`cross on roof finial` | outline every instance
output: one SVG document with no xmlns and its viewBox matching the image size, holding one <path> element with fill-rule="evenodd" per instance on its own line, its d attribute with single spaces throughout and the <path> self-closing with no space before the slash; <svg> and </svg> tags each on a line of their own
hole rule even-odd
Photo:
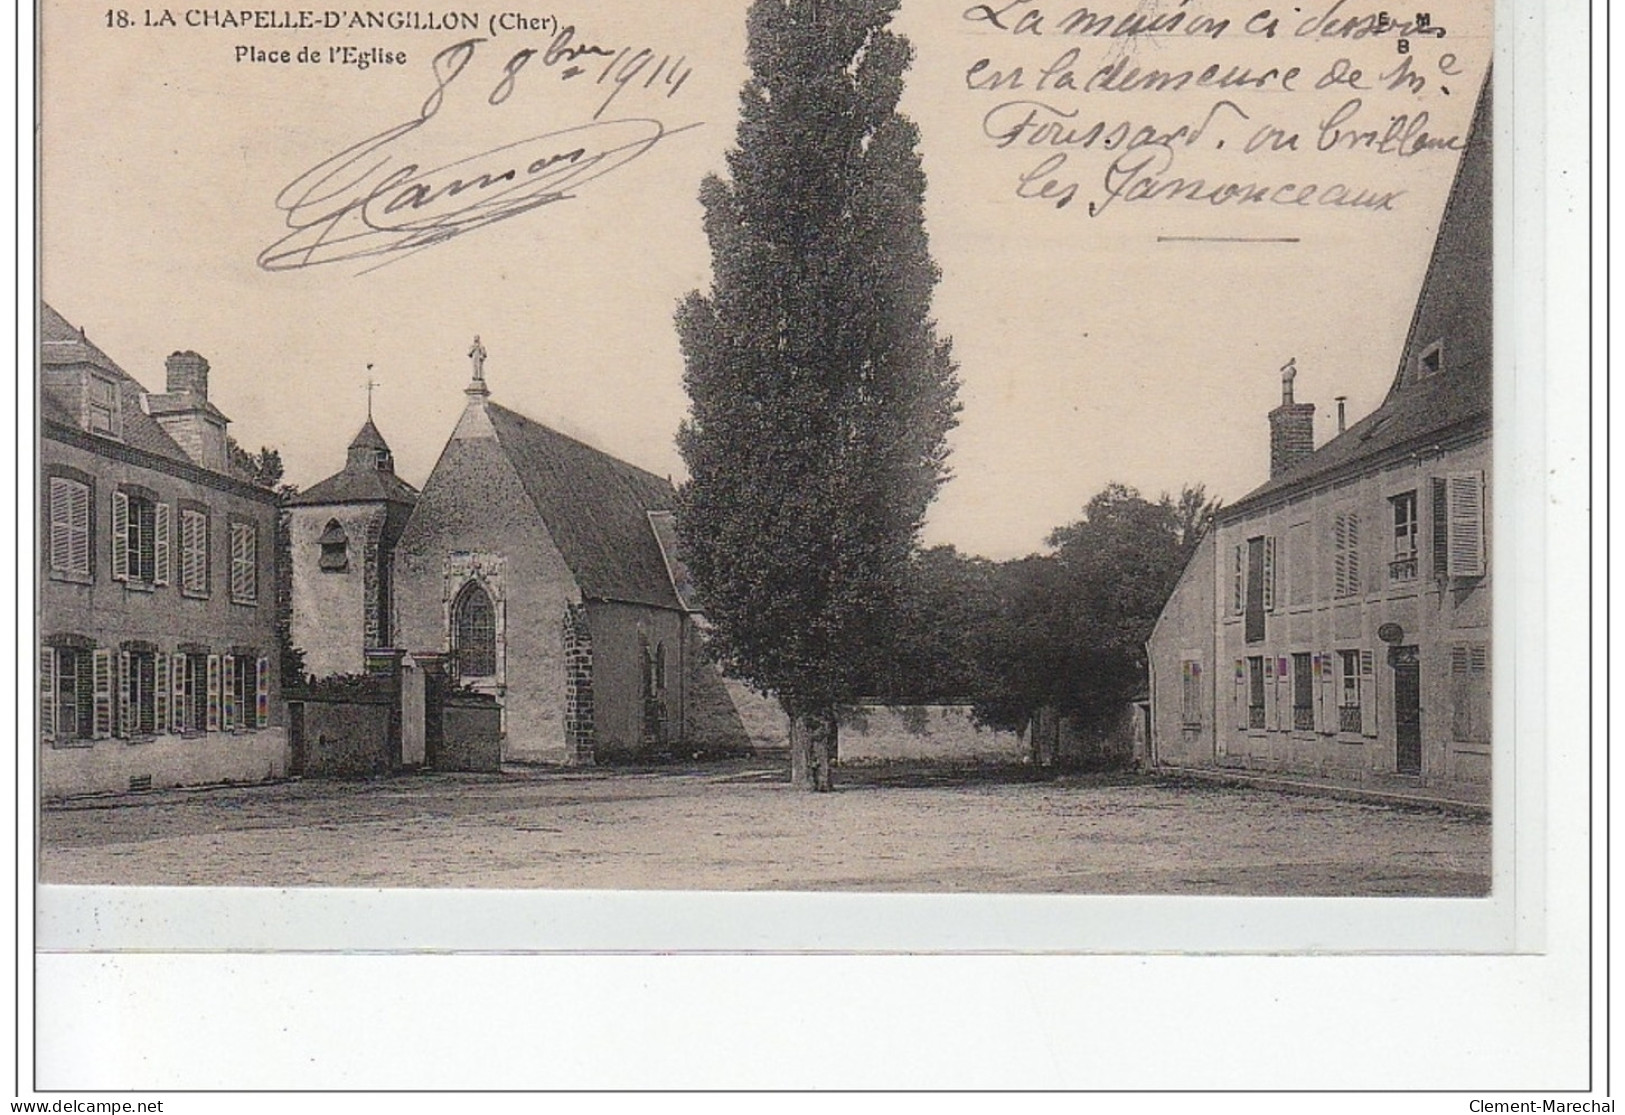
<svg viewBox="0 0 1625 1115">
<path fill-rule="evenodd" d="M 367 418 L 369 422 L 372 420 L 372 398 L 374 389 L 381 385 L 374 381 L 371 375 L 374 365 L 370 363 L 366 366 L 369 374 L 365 385 L 367 392 Z"/>
</svg>

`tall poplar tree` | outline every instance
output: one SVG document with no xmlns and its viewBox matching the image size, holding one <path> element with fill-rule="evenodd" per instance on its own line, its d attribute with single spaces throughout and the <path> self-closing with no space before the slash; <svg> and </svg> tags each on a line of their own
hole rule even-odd
<svg viewBox="0 0 1625 1115">
<path fill-rule="evenodd" d="M 713 258 L 712 289 L 688 295 L 676 313 L 692 407 L 678 440 L 691 477 L 680 493 L 678 533 L 713 629 L 712 645 L 727 671 L 777 696 L 791 719 L 792 781 L 815 790 L 831 789 L 839 704 L 853 700 L 886 650 L 925 510 L 947 474 L 945 434 L 955 425 L 957 380 L 948 340 L 937 337 L 929 303 L 940 273 L 930 259 L 923 217 L 924 178 L 915 125 L 896 110 L 913 52 L 907 40 L 887 29 L 899 0 L 755 0 L 748 15 L 749 78 L 742 90 L 737 147 L 727 155 L 728 176 L 708 176 L 700 191 Z"/>
</svg>

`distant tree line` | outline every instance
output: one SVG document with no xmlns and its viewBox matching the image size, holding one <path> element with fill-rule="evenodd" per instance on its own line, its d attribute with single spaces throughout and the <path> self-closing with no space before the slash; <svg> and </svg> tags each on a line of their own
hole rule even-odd
<svg viewBox="0 0 1625 1115">
<path fill-rule="evenodd" d="M 1113 483 L 1088 502 L 1079 520 L 1051 531 L 1046 552 L 1002 562 L 964 555 L 950 545 L 925 549 L 914 557 L 901 603 L 891 654 L 874 663 L 868 688 L 873 696 L 888 703 L 971 703 L 982 723 L 1021 731 L 1041 708 L 1050 707 L 1087 729 L 1107 726 L 1147 682 L 1145 642 L 1199 538 L 1218 508 L 1200 485 L 1150 501 L 1133 488 Z"/>
</svg>

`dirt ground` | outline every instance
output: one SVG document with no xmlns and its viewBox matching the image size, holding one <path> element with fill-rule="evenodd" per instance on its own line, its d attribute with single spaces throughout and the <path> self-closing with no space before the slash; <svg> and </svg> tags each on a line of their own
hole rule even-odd
<svg viewBox="0 0 1625 1115">
<path fill-rule="evenodd" d="M 1135 776 L 1035 779 L 1022 767 L 863 766 L 841 769 L 837 793 L 816 796 L 790 788 L 783 761 L 755 760 L 659 769 L 566 771 L 514 770 L 498 775 L 424 774 L 367 782 L 297 782 L 76 800 L 47 807 L 40 816 L 42 882 L 88 884 L 788 890 L 1304 895 L 1477 895 L 1489 892 L 1489 820 L 1449 813 Z"/>
</svg>

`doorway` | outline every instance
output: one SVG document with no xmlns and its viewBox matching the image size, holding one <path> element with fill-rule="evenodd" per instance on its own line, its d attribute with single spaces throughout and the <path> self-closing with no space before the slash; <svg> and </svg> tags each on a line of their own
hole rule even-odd
<svg viewBox="0 0 1625 1115">
<path fill-rule="evenodd" d="M 1417 646 L 1402 646 L 1391 649 L 1390 660 L 1394 675 L 1394 717 L 1396 729 L 1396 772 L 1405 775 L 1420 775 L 1422 771 L 1422 750 L 1419 653 Z"/>
</svg>

